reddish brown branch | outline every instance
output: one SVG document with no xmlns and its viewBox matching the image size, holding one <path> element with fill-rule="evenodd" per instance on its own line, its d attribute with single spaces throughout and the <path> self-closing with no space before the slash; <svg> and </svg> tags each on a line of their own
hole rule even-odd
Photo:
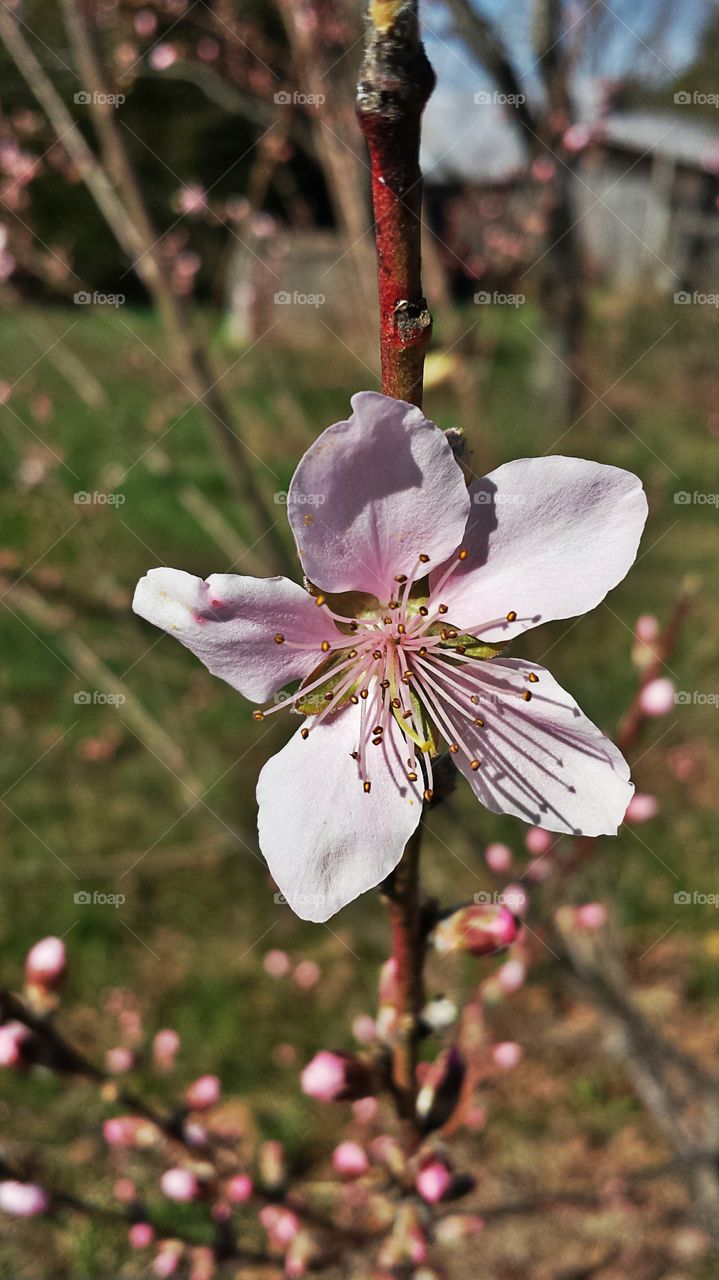
<svg viewBox="0 0 719 1280">
<path fill-rule="evenodd" d="M 387 394 L 421 406 L 424 358 L 431 332 L 431 319 L 421 285 L 421 213 L 422 191 L 419 152 L 422 113 L 436 81 L 419 36 L 418 0 L 371 0 L 364 57 L 360 76 L 357 104 L 359 122 L 369 148 L 378 268 L 382 389 Z"/>
</svg>

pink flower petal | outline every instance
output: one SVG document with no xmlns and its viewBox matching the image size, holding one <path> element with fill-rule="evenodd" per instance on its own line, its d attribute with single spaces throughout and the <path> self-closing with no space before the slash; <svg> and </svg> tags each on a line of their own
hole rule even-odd
<svg viewBox="0 0 719 1280">
<path fill-rule="evenodd" d="M 639 479 L 625 470 L 585 460 L 557 456 L 517 460 L 505 464 L 470 486 L 472 505 L 467 530 L 461 543 L 470 553 L 441 592 L 453 625 L 479 630 L 480 637 L 491 642 L 507 639 L 545 621 L 579 615 L 595 607 L 625 575 L 633 562 L 647 514 L 647 502 Z M 517 613 L 516 621 L 506 622 L 509 612 Z M 443 570 L 439 568 L 431 578 L 435 582 Z M 498 620 L 494 626 L 481 626 Z"/>
<path fill-rule="evenodd" d="M 461 541 L 469 512 L 469 499 L 461 469 L 455 461 L 444 434 L 415 407 L 373 392 L 361 392 L 352 397 L 353 416 L 326 429 L 300 461 L 288 493 L 288 512 L 302 564 L 309 579 L 326 591 L 360 590 L 373 594 L 384 604 L 392 597 L 396 575 L 424 576 L 426 569 L 416 573 L 420 553 L 428 556 L 430 565 L 441 564 Z"/>
<path fill-rule="evenodd" d="M 589 835 L 614 834 L 622 821 L 633 792 L 628 766 L 617 747 L 584 715 L 575 702 L 545 668 L 517 659 L 492 659 L 480 677 L 486 688 L 479 707 L 485 725 L 480 728 L 462 726 L 465 743 L 481 764 L 474 772 L 463 752 L 454 758 L 482 803 L 493 812 L 509 813 L 549 830 Z M 539 678 L 536 683 L 527 683 L 530 671 Z M 531 692 L 531 702 L 521 700 L 526 692 Z"/>
<path fill-rule="evenodd" d="M 371 793 L 365 793 L 352 752 L 358 747 L 361 708 L 349 706 L 313 727 L 311 718 L 304 723 L 311 728 L 306 741 L 298 731 L 281 751 L 265 764 L 257 784 L 259 842 L 273 878 L 294 912 L 302 918 L 322 922 L 364 892 L 381 882 L 398 863 L 405 845 L 419 823 L 422 805 L 421 781 L 413 783 L 407 779 L 408 747 L 391 717 L 382 745 L 368 747 Z"/>
<path fill-rule="evenodd" d="M 138 584 L 133 602 L 133 611 L 175 637 L 192 651 L 211 671 L 253 701 L 264 702 L 287 683 L 307 676 L 320 661 L 322 640 L 336 638 L 338 632 L 324 610 L 318 608 L 309 594 L 290 580 L 280 577 L 264 579 L 217 574 L 204 581 L 181 570 L 162 568 L 150 570 Z M 299 650 L 275 641 L 275 635 L 283 635 L 288 642 L 307 643 L 313 647 Z"/>
</svg>

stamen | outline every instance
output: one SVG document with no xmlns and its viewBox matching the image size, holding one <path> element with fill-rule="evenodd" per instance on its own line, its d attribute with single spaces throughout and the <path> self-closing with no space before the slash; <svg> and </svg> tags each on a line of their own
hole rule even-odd
<svg viewBox="0 0 719 1280">
<path fill-rule="evenodd" d="M 280 633 L 276 633 L 274 637 L 275 643 L 279 645 L 283 644 L 285 640 L 285 636 Z"/>
</svg>

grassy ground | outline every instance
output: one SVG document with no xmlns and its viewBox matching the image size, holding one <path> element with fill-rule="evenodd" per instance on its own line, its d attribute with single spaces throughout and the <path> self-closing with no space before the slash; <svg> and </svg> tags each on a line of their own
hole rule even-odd
<svg viewBox="0 0 719 1280">
<path fill-rule="evenodd" d="M 118 310 L 37 312 L 29 309 L 0 317 L 0 379 L 14 386 L 2 415 L 2 570 L 0 712 L 6 748 L 0 768 L 1 958 L 3 982 L 17 983 L 24 949 L 41 935 L 66 935 L 72 961 L 66 1024 L 96 1056 L 118 1041 L 113 992 L 133 990 L 147 1030 L 176 1025 L 184 1040 L 178 1079 L 217 1070 L 228 1092 L 250 1100 L 266 1132 L 298 1147 L 314 1114 L 296 1091 L 296 1065 L 326 1042 L 348 1044 L 351 1016 L 373 1008 L 377 964 L 386 956 L 386 924 L 378 900 L 369 895 L 325 927 L 304 925 L 274 900 L 254 836 L 254 781 L 263 760 L 287 735 L 284 725 L 256 726 L 245 703 L 183 650 L 130 614 L 129 601 L 136 578 L 156 563 L 196 572 L 256 571 L 262 546 L 241 557 L 254 535 L 230 492 L 201 416 L 165 364 L 161 337 L 148 314 Z M 626 466 L 641 474 L 652 510 L 638 566 L 607 603 L 577 625 L 559 623 L 527 636 L 514 651 L 547 663 L 595 721 L 611 731 L 632 693 L 631 627 L 641 611 L 668 617 L 679 583 L 690 573 L 701 585 L 671 666 L 680 690 L 715 695 L 718 610 L 712 584 L 719 547 L 717 499 L 694 499 L 716 490 L 718 320 L 696 309 L 610 303 L 598 298 L 589 382 L 601 399 L 568 431 L 544 410 L 533 380 L 541 321 L 528 309 L 467 316 L 439 318 L 438 345 L 460 338 L 456 373 L 428 392 L 425 410 L 443 426 L 465 425 L 479 473 L 517 455 L 561 451 Z M 712 906 L 674 906 L 678 889 L 715 894 L 717 704 L 694 699 L 654 726 L 637 751 L 636 784 L 661 796 L 661 817 L 599 851 L 577 895 L 614 888 L 639 977 L 668 991 L 699 1046 L 712 998 L 719 920 Z M 660 1147 L 620 1073 L 601 1057 L 593 1025 L 547 1027 L 554 976 L 547 962 L 528 991 L 498 1012 L 501 1033 L 524 1042 L 531 1063 L 503 1089 L 474 1157 L 505 1162 L 494 1190 L 536 1183 L 538 1155 L 574 1179 L 586 1175 L 586 1143 L 598 1149 L 606 1176 Z M 247 356 L 217 351 L 230 370 L 223 383 L 258 463 L 257 479 L 270 498 L 285 491 L 299 455 L 317 430 L 345 415 L 349 394 L 371 378 L 345 347 L 300 354 L 260 345 Z M 106 1109 L 83 1090 L 67 1092 L 50 1079 L 1 1080 L 0 1127 L 11 1152 L 37 1145 L 45 1165 L 79 1188 Z M 493 886 L 480 858 L 485 842 L 499 837 L 521 850 L 521 825 L 477 810 L 463 788 L 430 822 L 426 861 L 428 886 L 449 902 Z M 56 1242 L 53 1276 L 115 1276 L 124 1253 L 120 1235 L 73 1223 Z M 320 963 L 323 981 L 307 993 L 263 975 L 260 959 L 271 946 Z M 557 1236 L 545 1221 L 535 1236 L 513 1227 L 519 1269 L 525 1240 L 539 1279 L 549 1278 Z M 32 1280 L 45 1273 L 27 1246 L 32 1237 L 17 1229 L 3 1276 Z M 76 903 L 77 892 L 125 895 L 121 905 Z M 710 1277 L 704 1262 L 682 1261 L 675 1277 Z M 122 495 L 122 504 L 74 501 L 76 492 Z M 97 694 L 119 689 L 127 701 L 118 706 L 98 701 Z M 107 1161 L 97 1190 L 107 1194 L 114 1172 Z"/>
</svg>

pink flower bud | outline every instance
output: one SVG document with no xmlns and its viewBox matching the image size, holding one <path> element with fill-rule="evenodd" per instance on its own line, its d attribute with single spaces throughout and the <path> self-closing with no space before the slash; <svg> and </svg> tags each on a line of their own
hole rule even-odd
<svg viewBox="0 0 719 1280">
<path fill-rule="evenodd" d="M 519 926 L 512 913 L 506 906 L 487 903 L 475 903 L 452 913 L 438 924 L 434 931 L 433 940 L 436 949 L 441 952 L 457 950 L 467 951 L 476 956 L 490 955 L 509 946 L 517 936 Z"/>
<path fill-rule="evenodd" d="M 245 1174 L 238 1174 L 229 1179 L 225 1185 L 225 1194 L 228 1200 L 235 1204 L 241 1204 L 246 1202 L 252 1196 L 254 1189 L 253 1183 L 250 1177 Z"/>
<path fill-rule="evenodd" d="M 650 717 L 660 717 L 669 713 L 674 709 L 675 693 L 675 687 L 671 679 L 660 677 L 649 681 L 640 691 L 638 698 L 638 705 L 644 715 Z"/>
<path fill-rule="evenodd" d="M 607 923 L 607 910 L 605 904 L 598 902 L 594 902 L 578 906 L 575 910 L 575 923 L 577 927 L 589 930 L 600 929 Z"/>
<path fill-rule="evenodd" d="M 138 1249 L 143 1249 L 147 1248 L 154 1242 L 155 1234 L 153 1227 L 149 1223 L 143 1222 L 133 1224 L 129 1231 L 128 1236 L 131 1247 Z"/>
<path fill-rule="evenodd" d="M 0 1067 L 17 1068 L 26 1064 L 23 1055 L 23 1046 L 32 1039 L 32 1033 L 23 1023 L 12 1021 L 0 1026 Z"/>
<path fill-rule="evenodd" d="M 273 1245 L 282 1249 L 286 1249 L 298 1233 L 300 1226 L 299 1220 L 296 1214 L 289 1210 L 276 1205 L 267 1205 L 262 1208 L 259 1215 L 259 1221 L 267 1232 Z"/>
<path fill-rule="evenodd" d="M 369 1161 L 365 1151 L 358 1143 L 351 1141 L 344 1141 L 338 1145 L 333 1154 L 333 1166 L 336 1172 L 342 1176 L 350 1179 L 362 1177 L 369 1170 Z"/>
<path fill-rule="evenodd" d="M 321 976 L 321 970 L 319 965 L 313 960 L 304 960 L 298 964 L 294 972 L 293 977 L 296 986 L 301 990 L 310 990 L 316 985 Z"/>
<path fill-rule="evenodd" d="M 526 833 L 525 838 L 525 845 L 529 853 L 533 856 L 540 856 L 547 852 L 557 838 L 557 835 L 538 827 L 530 827 Z"/>
<path fill-rule="evenodd" d="M 523 916 L 526 912 L 529 900 L 526 888 L 520 883 L 513 882 L 505 887 L 501 894 L 502 901 L 507 909 L 514 915 Z"/>
<path fill-rule="evenodd" d="M 352 1032 L 356 1040 L 363 1045 L 368 1045 L 374 1043 L 377 1038 L 377 1031 L 374 1018 L 367 1014 L 360 1014 L 355 1017 L 352 1024 Z"/>
<path fill-rule="evenodd" d="M 114 1147 L 131 1148 L 147 1148 L 156 1144 L 159 1137 L 159 1132 L 156 1126 L 150 1121 L 143 1117 L 131 1115 L 125 1115 L 110 1118 L 103 1123 L 103 1137 L 107 1144 Z"/>
<path fill-rule="evenodd" d="M 361 1125 L 371 1125 L 377 1116 L 379 1108 L 378 1100 L 373 1096 L 357 1099 L 352 1105 L 352 1110 L 355 1120 Z"/>
<path fill-rule="evenodd" d="M 113 1190 L 113 1194 L 117 1200 L 124 1204 L 132 1204 L 137 1198 L 137 1193 L 135 1185 L 131 1179 L 127 1178 L 120 1178 L 114 1183 Z"/>
<path fill-rule="evenodd" d="M 525 874 L 527 880 L 533 883 L 542 883 L 551 877 L 554 871 L 554 865 L 551 857 L 545 857 L 532 862 L 527 866 Z"/>
<path fill-rule="evenodd" d="M 132 1052 L 127 1048 L 122 1046 L 118 1046 L 108 1050 L 105 1056 L 105 1062 L 107 1071 L 111 1074 L 120 1075 L 132 1069 L 134 1061 Z"/>
<path fill-rule="evenodd" d="M 656 797 L 645 793 L 635 793 L 630 802 L 625 814 L 625 821 L 636 824 L 641 824 L 655 817 L 659 811 L 659 803 Z"/>
<path fill-rule="evenodd" d="M 435 1235 L 437 1242 L 446 1246 L 455 1245 L 478 1234 L 483 1230 L 485 1225 L 484 1220 L 475 1215 L 468 1214 L 466 1215 L 449 1215 L 443 1218 L 436 1224 Z"/>
<path fill-rule="evenodd" d="M 507 994 L 514 993 L 522 987 L 526 979 L 526 966 L 521 959 L 513 959 L 506 962 L 498 971 L 496 977 L 503 991 Z"/>
<path fill-rule="evenodd" d="M 658 638 L 660 631 L 659 620 L 653 615 L 641 615 L 635 622 L 634 632 L 636 639 L 645 644 L 650 645 Z"/>
<path fill-rule="evenodd" d="M 514 1042 L 507 1041 L 495 1044 L 492 1049 L 492 1055 L 495 1065 L 503 1070 L 510 1070 L 516 1067 L 522 1059 L 523 1051 L 520 1045 Z"/>
<path fill-rule="evenodd" d="M 541 156 L 536 159 L 532 164 L 531 169 L 532 175 L 537 182 L 546 183 L 552 180 L 556 171 L 556 167 L 549 157 Z"/>
<path fill-rule="evenodd" d="M 305 1094 L 320 1101 L 328 1102 L 348 1099 L 352 1100 L 366 1095 L 369 1091 L 369 1074 L 364 1064 L 348 1053 L 329 1051 L 319 1051 L 303 1071 L 301 1077 L 301 1085 Z"/>
<path fill-rule="evenodd" d="M 161 1177 L 160 1184 L 163 1193 L 170 1199 L 177 1202 L 189 1202 L 198 1198 L 200 1187 L 196 1175 L 190 1170 L 180 1167 L 168 1169 Z"/>
<path fill-rule="evenodd" d="M 416 1178 L 416 1187 L 419 1194 L 427 1203 L 436 1204 L 446 1196 L 452 1187 L 453 1179 L 451 1172 L 444 1163 L 436 1159 L 432 1159 L 421 1168 Z"/>
<path fill-rule="evenodd" d="M 270 976 L 276 978 L 281 978 L 285 976 L 289 973 L 291 967 L 291 963 L 288 955 L 283 951 L 278 949 L 274 949 L 267 952 L 263 960 L 263 966 L 266 973 Z"/>
<path fill-rule="evenodd" d="M 166 1241 L 161 1245 L 152 1265 L 153 1274 L 161 1280 L 165 1280 L 176 1273 L 181 1261 L 183 1250 L 182 1245 L 175 1241 Z"/>
<path fill-rule="evenodd" d="M 141 37 L 148 37 L 154 34 L 157 27 L 157 16 L 150 10 L 148 9 L 138 10 L 134 18 L 134 25 L 136 33 Z"/>
<path fill-rule="evenodd" d="M 47 1211 L 49 1207 L 49 1196 L 39 1185 L 11 1180 L 0 1182 L 0 1211 L 19 1217 L 30 1217 L 39 1215 Z"/>
<path fill-rule="evenodd" d="M 211 1075 L 203 1075 L 196 1080 L 186 1089 L 185 1098 L 187 1103 L 192 1109 L 199 1110 L 207 1109 L 216 1105 L 221 1097 L 221 1084 L 217 1076 Z"/>
<path fill-rule="evenodd" d="M 161 71 L 166 69 L 173 65 L 177 59 L 177 52 L 173 46 L 169 44 L 164 43 L 156 45 L 151 51 L 148 60 L 153 70 Z"/>
<path fill-rule="evenodd" d="M 59 985 L 65 974 L 67 960 L 66 947 L 60 938 L 49 936 L 36 943 L 29 951 L 25 963 L 25 975 L 27 983 L 53 988 Z"/>
<path fill-rule="evenodd" d="M 174 1066 L 174 1061 L 180 1046 L 180 1037 L 176 1031 L 166 1028 L 157 1032 L 154 1038 L 152 1051 L 154 1064 L 157 1068 L 164 1071 L 169 1070 Z"/>
<path fill-rule="evenodd" d="M 494 872 L 498 874 L 506 873 L 510 870 L 512 863 L 512 853 L 510 849 L 507 845 L 499 843 L 493 843 L 488 845 L 485 851 L 485 860 L 489 868 Z"/>
</svg>

